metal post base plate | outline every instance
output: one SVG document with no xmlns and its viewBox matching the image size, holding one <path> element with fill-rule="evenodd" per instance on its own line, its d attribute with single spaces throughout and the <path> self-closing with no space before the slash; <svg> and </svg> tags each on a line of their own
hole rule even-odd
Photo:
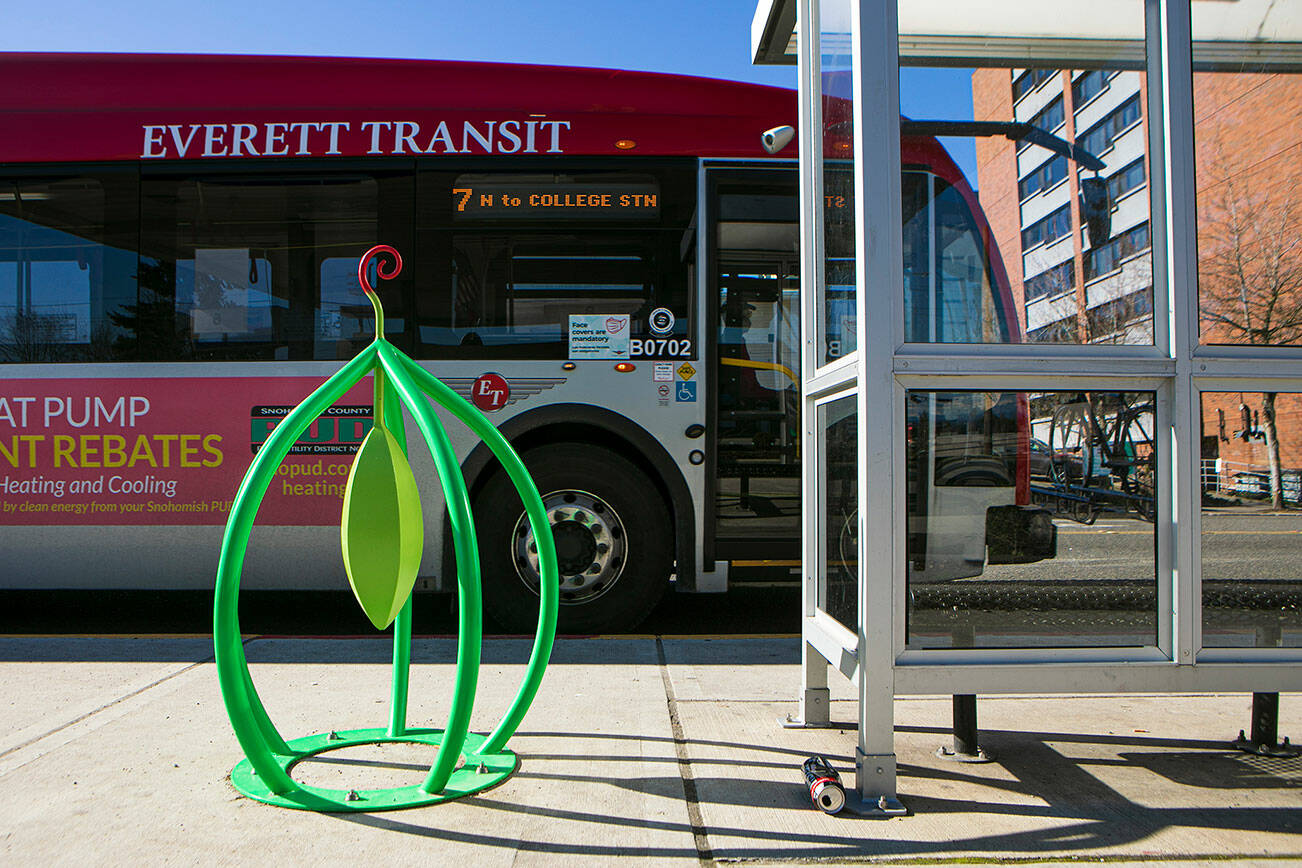
<svg viewBox="0 0 1302 868">
<path fill-rule="evenodd" d="M 488 754 L 475 753 L 487 737 L 469 732 L 463 746 L 465 764 L 453 772 L 443 792 L 427 793 L 418 785 L 384 789 L 356 790 L 336 790 L 300 784 L 287 793 L 275 793 L 265 786 L 247 759 L 240 762 L 231 773 L 231 783 L 243 796 L 281 807 L 322 812 L 367 812 L 400 809 L 444 802 L 486 790 L 505 781 L 517 769 L 518 757 L 509 750 Z M 331 750 L 370 744 L 404 742 L 438 746 L 444 732 L 436 729 L 412 729 L 400 736 L 389 736 L 384 728 L 375 728 L 334 732 L 303 737 L 287 742 L 293 754 L 274 756 L 288 775 L 296 763 Z"/>
<path fill-rule="evenodd" d="M 865 818 L 882 819 L 900 816 L 907 816 L 909 812 L 905 805 L 896 797 L 882 796 L 875 799 L 864 800 L 856 790 L 846 790 L 846 805 L 839 813 Z"/>
<path fill-rule="evenodd" d="M 1291 745 L 1287 737 L 1280 743 L 1271 744 L 1255 742 L 1246 737 L 1245 733 L 1241 731 L 1238 738 L 1231 744 L 1238 750 L 1266 757 L 1283 758 L 1291 758 L 1302 756 L 1302 747 L 1295 745 Z"/>
<path fill-rule="evenodd" d="M 986 763 L 995 761 L 995 755 L 979 747 L 975 754 L 958 752 L 949 747 L 941 746 L 936 750 L 935 755 L 941 759 L 954 762 L 967 763 Z"/>
</svg>

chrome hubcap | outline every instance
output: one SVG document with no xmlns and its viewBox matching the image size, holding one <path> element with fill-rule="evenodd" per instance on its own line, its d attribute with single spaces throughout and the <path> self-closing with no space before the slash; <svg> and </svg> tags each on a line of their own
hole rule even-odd
<svg viewBox="0 0 1302 868">
<path fill-rule="evenodd" d="M 617 513 L 604 501 L 591 493 L 573 490 L 561 490 L 544 495 L 542 499 L 555 541 L 560 578 L 560 602 L 566 605 L 591 602 L 608 591 L 620 577 L 627 559 L 627 544 L 624 526 Z M 539 586 L 539 560 L 536 542 L 526 515 L 522 513 L 516 522 L 513 534 L 513 557 L 519 577 L 536 594 Z"/>
</svg>

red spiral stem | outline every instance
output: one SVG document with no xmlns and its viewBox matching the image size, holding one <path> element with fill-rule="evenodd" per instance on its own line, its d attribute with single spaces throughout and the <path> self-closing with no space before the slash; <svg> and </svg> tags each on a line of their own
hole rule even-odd
<svg viewBox="0 0 1302 868">
<path fill-rule="evenodd" d="M 389 280 L 394 278 L 401 272 L 403 263 L 401 256 L 396 249 L 388 245 L 376 245 L 368 250 L 360 260 L 358 268 L 358 280 L 366 294 L 376 295 L 376 291 L 367 278 L 368 267 L 372 260 L 384 254 L 388 254 L 392 258 L 393 262 L 392 268 L 386 271 L 383 258 L 377 264 L 377 275 L 380 279 Z"/>
</svg>

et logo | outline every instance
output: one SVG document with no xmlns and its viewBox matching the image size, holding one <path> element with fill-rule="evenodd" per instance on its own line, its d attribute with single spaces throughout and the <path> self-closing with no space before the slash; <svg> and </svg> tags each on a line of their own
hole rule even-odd
<svg viewBox="0 0 1302 868">
<path fill-rule="evenodd" d="M 491 412 L 501 409 L 508 401 L 510 397 L 510 387 L 507 381 L 500 375 L 496 373 L 485 373 L 476 379 L 472 386 L 471 397 L 474 404 L 480 409 L 486 412 Z"/>
</svg>

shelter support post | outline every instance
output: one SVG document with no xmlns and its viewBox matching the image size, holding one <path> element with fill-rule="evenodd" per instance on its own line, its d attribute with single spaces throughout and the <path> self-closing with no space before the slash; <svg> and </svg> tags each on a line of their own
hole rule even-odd
<svg viewBox="0 0 1302 868">
<path fill-rule="evenodd" d="M 941 758 L 960 762 L 977 763 L 989 762 L 994 758 L 980 747 L 978 741 L 977 700 L 975 694 L 957 694 L 952 696 L 953 720 L 953 736 L 952 747 L 941 746 L 935 754 Z"/>
<path fill-rule="evenodd" d="M 1278 727 L 1279 693 L 1253 693 L 1250 738 L 1245 737 L 1244 731 L 1240 730 L 1239 736 L 1234 744 L 1238 749 L 1265 756 L 1284 757 L 1295 757 L 1302 754 L 1302 748 L 1291 745 L 1287 736 L 1281 744 L 1278 740 Z"/>
<path fill-rule="evenodd" d="M 788 727 L 830 727 L 830 691 L 828 685 L 828 671 L 829 665 L 820 653 L 808 642 L 802 642 L 802 683 L 797 714 L 794 718 L 789 714 L 782 724 Z"/>
</svg>

